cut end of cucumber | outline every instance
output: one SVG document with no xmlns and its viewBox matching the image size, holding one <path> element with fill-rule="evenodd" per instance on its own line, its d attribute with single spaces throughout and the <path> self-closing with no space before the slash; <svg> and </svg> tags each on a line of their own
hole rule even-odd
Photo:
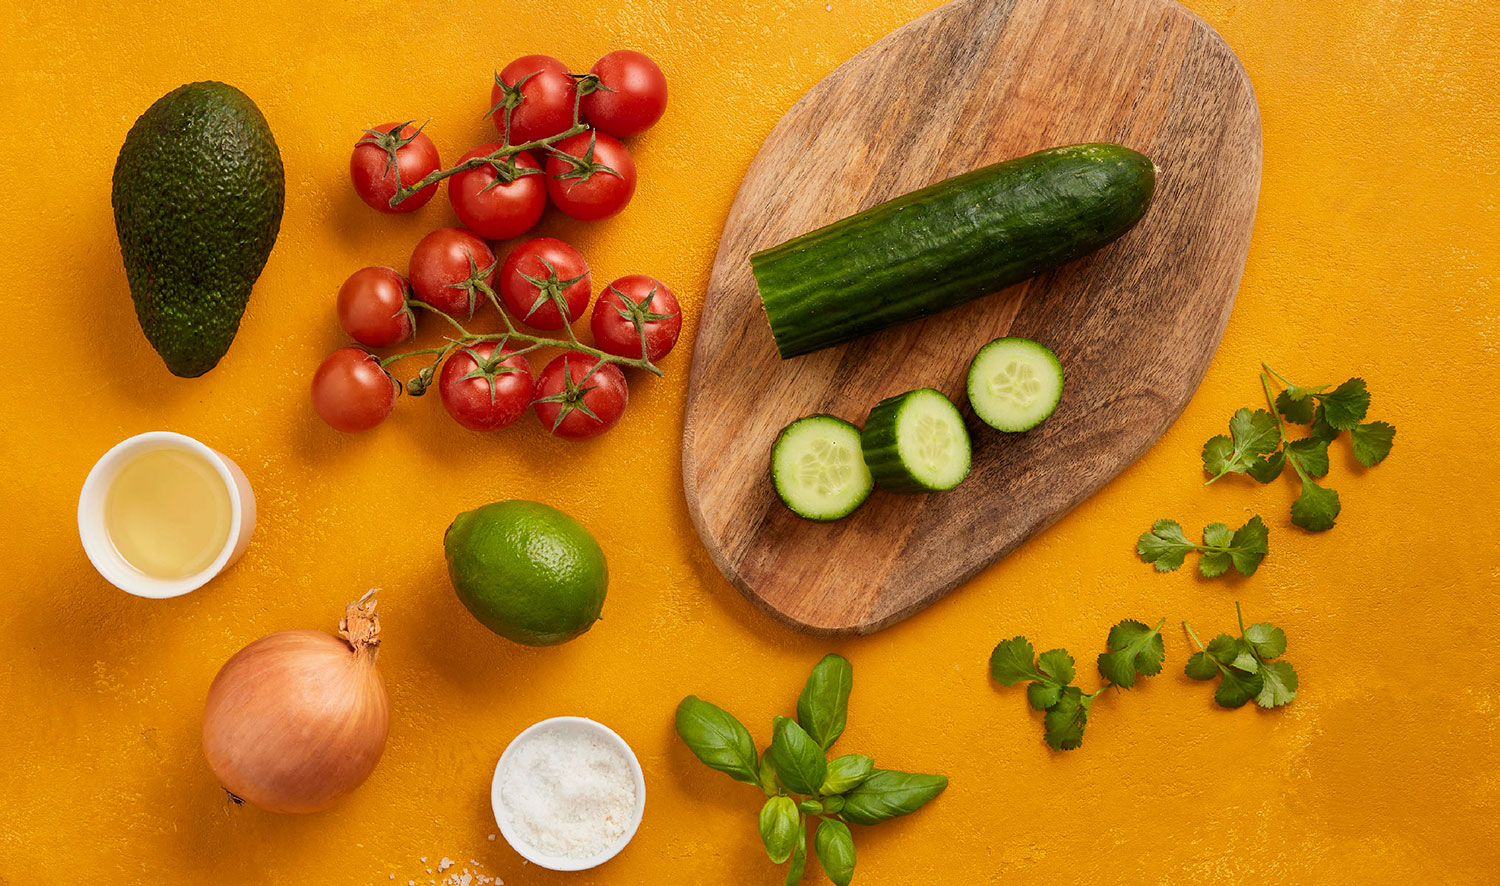
<svg viewBox="0 0 1500 886">
<path fill-rule="evenodd" d="M 917 492 L 942 491 L 954 488 L 968 475 L 971 464 L 971 444 L 961 414 L 948 398 L 936 390 L 924 388 L 882 401 L 872 411 L 862 438 L 865 460 L 874 478 L 882 487 L 894 492 Z"/>
<path fill-rule="evenodd" d="M 1007 336 L 988 343 L 977 353 L 970 366 L 967 383 L 969 400 L 977 416 L 988 425 L 1002 431 L 1021 432 L 1034 428 L 1051 415 L 1060 401 L 1064 384 L 1064 373 L 1061 363 L 1049 348 L 1033 340 Z"/>
<path fill-rule="evenodd" d="M 828 415 L 815 415 L 795 421 L 781 432 L 772 450 L 772 477 L 777 493 L 786 506 L 801 517 L 817 521 L 836 520 L 852 512 L 867 498 L 873 487 L 873 481 L 862 455 L 859 429 L 848 422 Z"/>
</svg>

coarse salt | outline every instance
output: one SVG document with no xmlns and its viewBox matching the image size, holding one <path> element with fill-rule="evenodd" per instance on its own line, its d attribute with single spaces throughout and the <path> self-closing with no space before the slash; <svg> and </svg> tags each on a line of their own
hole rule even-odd
<svg viewBox="0 0 1500 886">
<path fill-rule="evenodd" d="M 501 774 L 501 799 L 517 836 L 530 848 L 545 856 L 574 859 L 589 859 L 615 846 L 624 834 L 638 800 L 631 764 L 619 748 L 572 724 L 558 723 L 536 731 L 508 750 Z"/>
</svg>

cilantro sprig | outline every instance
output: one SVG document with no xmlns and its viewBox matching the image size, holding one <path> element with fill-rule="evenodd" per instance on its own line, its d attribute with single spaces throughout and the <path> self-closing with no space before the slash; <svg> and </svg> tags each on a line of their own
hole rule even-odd
<svg viewBox="0 0 1500 886">
<path fill-rule="evenodd" d="M 1044 712 L 1044 741 L 1055 750 L 1071 750 L 1080 747 L 1093 700 L 1111 686 L 1129 690 L 1139 677 L 1160 674 L 1165 656 L 1161 628 L 1165 622 L 1164 617 L 1154 629 L 1136 620 L 1122 620 L 1110 630 L 1106 643 L 1107 651 L 1099 655 L 1096 664 L 1106 684 L 1089 694 L 1072 684 L 1076 675 L 1073 656 L 1064 649 L 1054 649 L 1036 655 L 1030 641 L 1022 635 L 1000 642 L 993 651 L 990 660 L 991 678 L 1009 687 L 1028 680 L 1027 699 L 1032 708 Z"/>
<path fill-rule="evenodd" d="M 1202 545 L 1188 540 L 1179 522 L 1165 519 L 1156 521 L 1149 532 L 1141 534 L 1137 544 L 1137 552 L 1143 562 L 1152 563 L 1159 572 L 1174 571 L 1182 566 L 1188 553 L 1195 551 L 1201 552 L 1198 568 L 1201 575 L 1212 578 L 1226 573 L 1232 567 L 1243 576 L 1252 576 L 1268 552 L 1268 528 L 1257 514 L 1239 529 L 1232 532 L 1225 523 L 1215 523 L 1205 526 Z"/>
<path fill-rule="evenodd" d="M 1287 647 L 1285 632 L 1267 621 L 1244 627 L 1240 603 L 1235 603 L 1240 634 L 1238 638 L 1222 632 L 1205 645 L 1185 620 L 1182 626 L 1199 650 L 1190 657 L 1185 667 L 1185 674 L 1195 680 L 1206 681 L 1218 676 L 1223 677 L 1213 697 L 1224 708 L 1239 708 L 1253 698 L 1259 706 L 1269 709 L 1287 704 L 1297 696 L 1298 678 L 1292 664 L 1280 659 Z"/>
<path fill-rule="evenodd" d="M 1327 447 L 1343 433 L 1348 431 L 1355 458 L 1368 469 L 1384 460 L 1391 452 L 1396 428 L 1384 421 L 1364 422 L 1371 400 L 1365 381 L 1357 376 L 1337 385 L 1297 385 L 1263 362 L 1260 377 L 1269 409 L 1238 409 L 1229 422 L 1229 435 L 1217 435 L 1206 442 L 1201 453 L 1208 485 L 1229 474 L 1246 474 L 1264 485 L 1276 480 L 1289 464 L 1303 486 L 1291 509 L 1292 524 L 1310 531 L 1324 531 L 1333 527 L 1342 507 L 1337 491 L 1319 484 L 1331 468 Z M 1287 432 L 1287 424 L 1309 426 L 1309 435 L 1294 439 Z M 1284 386 L 1278 393 L 1272 392 L 1272 378 Z"/>
</svg>

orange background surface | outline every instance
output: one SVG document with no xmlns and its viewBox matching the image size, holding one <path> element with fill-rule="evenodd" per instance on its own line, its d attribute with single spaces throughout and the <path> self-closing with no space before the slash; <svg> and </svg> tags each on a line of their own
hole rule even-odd
<svg viewBox="0 0 1500 886">
<path fill-rule="evenodd" d="M 6 569 L 0 648 L 0 883 L 427 883 L 443 855 L 511 884 L 780 883 L 756 838 L 757 793 L 699 765 L 671 733 L 672 707 L 691 692 L 730 708 L 765 742 L 771 715 L 790 711 L 808 667 L 830 649 L 854 662 L 850 728 L 839 744 L 888 766 L 948 773 L 951 789 L 919 814 L 858 833 L 858 883 L 1479 883 L 1500 880 L 1500 515 L 1495 454 L 1500 431 L 1500 144 L 1500 14 L 1488 0 L 1193 0 L 1245 61 L 1264 114 L 1265 172 L 1253 247 L 1226 339 L 1196 399 L 1157 447 L 1094 498 L 953 597 L 883 634 L 835 643 L 796 635 L 756 613 L 711 567 L 683 507 L 677 454 L 692 334 L 720 228 L 742 172 L 774 121 L 813 83 L 864 46 L 934 5 L 930 0 L 460 4 L 150 4 L 21 0 L 0 17 L 0 111 L 8 134 L 0 158 L 0 298 L 10 357 L 0 415 L 0 561 Z M 673 87 L 668 116 L 633 145 L 643 180 L 622 216 L 590 227 L 549 216 L 541 231 L 576 241 L 603 282 L 632 271 L 659 275 L 682 295 L 689 321 L 663 380 L 637 379 L 623 424 L 592 444 L 553 442 L 532 419 L 495 437 L 474 436 L 447 420 L 435 398 L 403 402 L 387 424 L 367 436 L 342 437 L 313 417 L 305 390 L 321 356 L 343 342 L 331 309 L 337 284 L 363 264 L 404 265 L 419 236 L 453 218 L 443 197 L 412 217 L 381 217 L 360 204 L 345 181 L 348 150 L 365 124 L 422 117 L 448 160 L 494 134 L 483 119 L 492 70 L 524 52 L 551 52 L 581 70 L 612 47 L 638 47 L 659 60 Z M 180 82 L 210 78 L 237 84 L 261 105 L 282 148 L 289 186 L 284 228 L 232 350 L 218 369 L 196 381 L 170 377 L 137 329 L 115 240 L 108 193 L 114 157 L 132 120 Z M 330 812 L 302 818 L 229 808 L 199 752 L 200 707 L 212 675 L 237 648 L 275 629 L 334 626 L 345 602 L 372 585 L 385 588 L 382 666 L 394 708 L 389 748 L 369 782 Z M 261 521 L 245 560 L 204 590 L 168 602 L 131 598 L 99 580 L 79 548 L 73 509 L 86 470 L 115 441 L 154 428 L 190 433 L 235 458 L 257 488 Z M 564 713 L 599 718 L 632 742 L 647 772 L 648 814 L 632 846 L 602 869 L 568 876 L 532 868 L 497 840 L 488 802 L 492 767 L 509 738 L 537 719 Z M 454 513 L 507 496 L 549 501 L 588 524 L 609 554 L 612 582 L 602 623 L 562 648 L 524 649 L 493 636 L 465 613 L 448 586 L 439 540 Z M 1337 529 L 1315 536 L 1289 526 L 1290 483 L 1200 485 L 1198 448 L 1238 407 L 1258 405 L 1260 359 L 1301 381 L 1369 380 L 1376 417 L 1400 428 L 1391 459 L 1367 473 L 1338 448 L 1330 481 L 1345 502 Z M 1020 633 L 1090 660 L 1117 619 L 1167 617 L 1167 669 L 1129 693 L 1101 696 L 1081 751 L 1050 753 L 1020 691 L 992 687 L 985 663 L 994 643 Z M 1184 678 L 1186 617 L 1205 635 L 1233 627 L 1235 601 L 1286 628 L 1302 694 L 1284 711 L 1217 710 L 1209 687 Z M 1156 574 L 1133 556 L 1134 538 L 1156 518 L 1237 524 L 1257 512 L 1271 524 L 1271 555 L 1251 580 Z"/>
</svg>

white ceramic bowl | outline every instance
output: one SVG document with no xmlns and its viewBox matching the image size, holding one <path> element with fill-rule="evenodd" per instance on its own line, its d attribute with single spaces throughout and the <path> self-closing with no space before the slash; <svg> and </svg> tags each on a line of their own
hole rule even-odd
<svg viewBox="0 0 1500 886">
<path fill-rule="evenodd" d="M 644 813 L 646 792 L 642 769 L 632 749 L 617 733 L 600 723 L 586 718 L 567 716 L 545 719 L 525 729 L 510 742 L 496 766 L 491 793 L 493 811 L 501 833 L 512 848 L 530 862 L 554 871 L 577 871 L 597 867 L 615 856 L 629 844 L 638 829 Z M 617 748 L 627 761 L 635 785 L 637 801 L 623 832 L 615 844 L 595 856 L 579 859 L 544 855 L 523 841 L 513 826 L 502 796 L 501 773 L 511 752 L 533 734 L 554 727 L 572 728 L 586 732 Z"/>
<path fill-rule="evenodd" d="M 232 460 L 191 437 L 171 432 L 159 431 L 141 434 L 122 441 L 107 452 L 93 467 L 83 485 L 78 506 L 79 533 L 85 551 L 96 570 L 113 585 L 136 596 L 159 599 L 180 596 L 201 587 L 235 562 L 247 549 L 256 521 L 256 507 L 253 492 L 245 475 Z M 193 575 L 175 579 L 162 579 L 146 575 L 129 564 L 117 551 L 107 532 L 104 520 L 106 495 L 115 477 L 124 465 L 141 453 L 159 449 L 178 449 L 197 454 L 214 467 L 225 485 L 231 505 L 231 523 L 227 540 L 216 558 L 203 570 Z"/>
</svg>

